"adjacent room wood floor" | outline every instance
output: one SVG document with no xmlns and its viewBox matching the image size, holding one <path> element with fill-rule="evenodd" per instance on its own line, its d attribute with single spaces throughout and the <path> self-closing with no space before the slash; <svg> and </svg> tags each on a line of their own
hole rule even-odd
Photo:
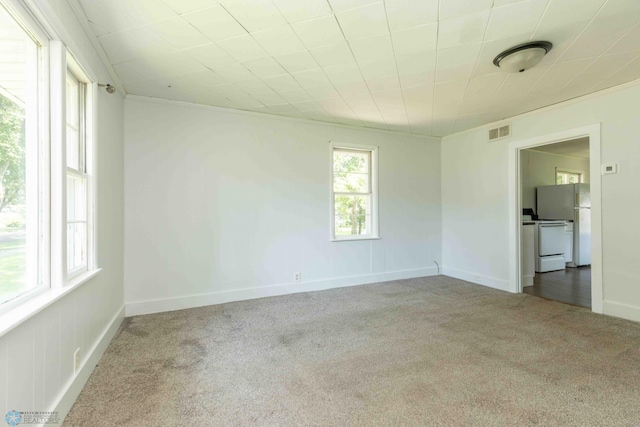
<svg viewBox="0 0 640 427">
<path fill-rule="evenodd" d="M 589 265 L 588 267 L 570 268 L 563 270 L 545 273 L 536 273 L 534 280 L 534 286 L 524 287 L 524 293 L 533 295 L 552 300 L 563 302 L 569 304 L 591 308 L 591 270 Z"/>
</svg>

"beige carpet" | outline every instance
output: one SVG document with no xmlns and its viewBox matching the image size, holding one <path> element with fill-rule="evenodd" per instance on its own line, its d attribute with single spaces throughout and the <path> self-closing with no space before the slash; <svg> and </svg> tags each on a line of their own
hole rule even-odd
<svg viewBox="0 0 640 427">
<path fill-rule="evenodd" d="M 247 301 L 126 319 L 64 423 L 70 426 L 316 426 L 385 425 L 446 426 L 465 425 L 488 426 L 640 426 L 640 324 L 593 314 L 588 310 L 525 295 L 510 294 L 440 276 Z"/>
</svg>

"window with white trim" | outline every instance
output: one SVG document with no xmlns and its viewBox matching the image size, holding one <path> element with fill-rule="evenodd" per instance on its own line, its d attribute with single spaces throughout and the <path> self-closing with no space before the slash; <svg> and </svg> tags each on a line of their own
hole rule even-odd
<svg viewBox="0 0 640 427">
<path fill-rule="evenodd" d="M 88 198 L 89 182 L 86 165 L 86 84 L 79 80 L 69 69 L 66 80 L 66 165 L 67 175 L 66 179 L 67 215 L 66 229 L 67 239 L 67 279 L 72 278 L 88 269 Z"/>
<path fill-rule="evenodd" d="M 331 197 L 331 239 L 339 241 L 378 238 L 377 189 L 377 147 L 348 144 L 331 143 L 331 170 L 332 174 Z"/>
<path fill-rule="evenodd" d="M 95 259 L 93 153 L 95 118 L 94 104 L 97 87 L 85 70 L 61 41 L 53 39 L 23 3 L 0 1 L 0 313 L 21 309 L 22 303 L 52 288 L 78 284 L 97 271 Z"/>
<path fill-rule="evenodd" d="M 16 17 L 0 4 L 0 232 L 0 304 L 19 299 L 36 291 L 48 282 L 47 227 L 46 203 L 48 191 L 46 171 L 47 159 L 44 138 L 48 124 L 46 113 L 46 64 L 45 59 L 46 39 L 36 36 L 33 28 L 27 28 L 23 20 Z"/>
</svg>

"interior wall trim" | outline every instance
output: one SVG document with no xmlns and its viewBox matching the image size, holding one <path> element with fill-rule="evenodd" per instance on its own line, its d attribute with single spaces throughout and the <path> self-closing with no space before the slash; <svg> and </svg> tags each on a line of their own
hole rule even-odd
<svg viewBox="0 0 640 427">
<path fill-rule="evenodd" d="M 64 387 L 51 411 L 57 412 L 61 425 L 69 412 L 109 344 L 116 334 L 124 319 L 125 311 L 124 303 L 114 315 L 101 335 L 87 354 L 76 374 Z"/>
<path fill-rule="evenodd" d="M 170 298 L 141 301 L 125 302 L 127 317 L 131 316 L 164 312 L 226 303 L 268 297 L 354 286 L 394 280 L 433 276 L 438 274 L 436 267 L 402 270 L 382 273 L 343 277 L 298 283 L 287 283 L 269 286 L 242 289 L 238 290 L 220 291 L 202 294 L 182 296 Z"/>
</svg>

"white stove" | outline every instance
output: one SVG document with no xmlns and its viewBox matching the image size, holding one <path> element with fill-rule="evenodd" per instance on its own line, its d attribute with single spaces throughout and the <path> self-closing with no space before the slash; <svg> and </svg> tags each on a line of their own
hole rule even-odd
<svg viewBox="0 0 640 427">
<path fill-rule="evenodd" d="M 566 267 L 565 259 L 566 241 L 565 227 L 568 222 L 561 220 L 539 220 L 535 222 L 534 236 L 535 272 L 546 272 L 560 270 L 564 270 Z"/>
</svg>

